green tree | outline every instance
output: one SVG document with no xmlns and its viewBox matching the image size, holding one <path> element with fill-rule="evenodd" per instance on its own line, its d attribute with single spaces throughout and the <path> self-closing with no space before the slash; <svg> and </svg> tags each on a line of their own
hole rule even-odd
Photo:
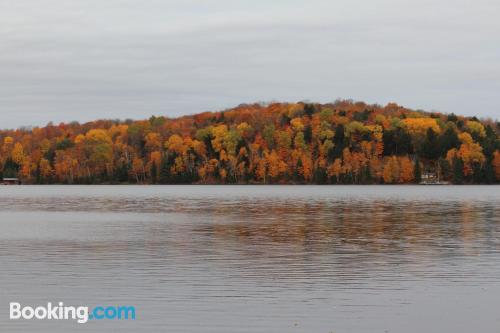
<svg viewBox="0 0 500 333">
<path fill-rule="evenodd" d="M 453 160 L 453 183 L 456 184 L 462 184 L 464 179 L 464 171 L 463 173 L 464 164 L 461 158 L 455 157 Z"/>
<path fill-rule="evenodd" d="M 159 182 L 162 184 L 168 184 L 171 179 L 171 175 L 170 171 L 171 165 L 167 156 L 163 156 L 160 168 Z"/>
<path fill-rule="evenodd" d="M 439 154 L 442 156 L 446 156 L 446 154 L 449 150 L 454 148 L 458 149 L 460 146 L 460 141 L 456 132 L 453 128 L 450 127 L 449 126 L 439 138 Z"/>
<path fill-rule="evenodd" d="M 414 175 L 415 183 L 420 183 L 421 181 L 421 169 L 420 162 L 418 156 L 415 158 L 414 167 Z"/>
<path fill-rule="evenodd" d="M 431 160 L 436 160 L 439 156 L 439 147 L 438 138 L 436 134 L 432 128 L 428 128 L 427 133 L 426 131 L 426 136 L 421 148 L 421 156 L 426 159 Z"/>
</svg>

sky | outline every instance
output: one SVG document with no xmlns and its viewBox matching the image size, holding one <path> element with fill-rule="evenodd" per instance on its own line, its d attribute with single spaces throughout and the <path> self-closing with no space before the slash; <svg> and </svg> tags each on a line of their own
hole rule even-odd
<svg viewBox="0 0 500 333">
<path fill-rule="evenodd" d="M 0 128 L 44 125 L 48 122 L 90 121 L 97 119 L 143 119 L 155 115 L 174 116 L 224 109 L 243 103 L 282 101 L 331 102 L 341 97 L 384 105 L 391 101 L 412 108 L 500 119 L 500 1 L 496 0 L 306 0 L 302 1 L 290 0 L 184 0 L 105 0 L 0 0 Z"/>
</svg>

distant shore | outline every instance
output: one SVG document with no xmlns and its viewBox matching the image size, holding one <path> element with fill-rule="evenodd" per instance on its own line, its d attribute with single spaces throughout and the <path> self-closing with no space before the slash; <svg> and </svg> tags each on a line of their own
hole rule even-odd
<svg viewBox="0 0 500 333">
<path fill-rule="evenodd" d="M 138 121 L 100 120 L 84 124 L 72 123 L 50 124 L 41 128 L 0 131 L 0 178 L 7 184 L 196 184 L 298 184 L 491 184 L 500 182 L 500 123 L 494 120 L 414 110 L 392 103 L 383 106 L 343 100 L 328 104 L 304 103 L 247 104 L 219 112 L 209 112 L 172 119 L 160 116 Z"/>
</svg>

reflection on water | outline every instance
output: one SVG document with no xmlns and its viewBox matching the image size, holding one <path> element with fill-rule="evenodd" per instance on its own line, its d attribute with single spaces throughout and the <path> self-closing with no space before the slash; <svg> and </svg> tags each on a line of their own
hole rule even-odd
<svg viewBox="0 0 500 333">
<path fill-rule="evenodd" d="M 493 331 L 500 326 L 500 210 L 500 186 L 427 187 L 419 186 L 212 186 L 74 186 L 28 187 L 0 187 L 0 298 L 4 304 L 0 324 L 1 332 L 50 331 L 209 332 L 352 332 Z M 7 320 L 8 302 L 14 300 L 30 305 L 62 300 L 68 304 L 131 304 L 139 308 L 136 322 L 93 322 L 83 326 L 68 322 L 20 322 Z"/>
</svg>

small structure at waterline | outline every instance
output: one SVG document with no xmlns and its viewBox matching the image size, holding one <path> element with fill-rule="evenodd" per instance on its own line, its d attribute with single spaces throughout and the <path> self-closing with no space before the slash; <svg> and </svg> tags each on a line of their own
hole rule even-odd
<svg viewBox="0 0 500 333">
<path fill-rule="evenodd" d="M 449 184 L 449 182 L 440 180 L 440 178 L 438 174 L 429 172 L 427 173 L 423 173 L 421 177 L 421 181 L 420 184 L 423 185 L 445 185 Z"/>
<path fill-rule="evenodd" d="M 2 183 L 0 184 L 5 185 L 20 185 L 21 183 L 19 179 L 17 178 L 3 178 Z"/>
</svg>

